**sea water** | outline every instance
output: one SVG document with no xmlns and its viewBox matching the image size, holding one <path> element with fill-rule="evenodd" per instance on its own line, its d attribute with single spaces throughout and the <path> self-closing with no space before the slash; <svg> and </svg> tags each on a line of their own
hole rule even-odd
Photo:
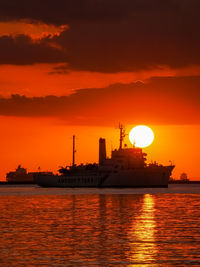
<svg viewBox="0 0 200 267">
<path fill-rule="evenodd" d="M 25 186 L 11 186 L 1 185 L 0 190 L 0 266 L 7 266 L 137 266 L 200 266 L 200 185 L 172 185 L 164 189 L 96 189 L 42 188 L 33 185 Z"/>
</svg>

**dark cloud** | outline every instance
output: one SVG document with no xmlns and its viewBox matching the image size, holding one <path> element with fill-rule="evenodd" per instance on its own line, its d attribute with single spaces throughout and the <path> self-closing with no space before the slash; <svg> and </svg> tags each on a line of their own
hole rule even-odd
<svg viewBox="0 0 200 267">
<path fill-rule="evenodd" d="M 86 70 L 104 72 L 133 71 L 144 69 L 150 69 L 158 66 L 167 65 L 173 68 L 183 67 L 193 64 L 200 64 L 200 51 L 198 48 L 200 44 L 200 35 L 198 30 L 193 34 L 184 29 L 180 29 L 171 23 L 160 17 L 153 17 L 146 20 L 146 25 L 139 16 L 137 18 L 133 18 L 128 21 L 111 23 L 101 22 L 73 24 L 70 30 L 61 34 L 57 41 L 63 46 L 66 45 L 69 57 L 69 68 L 79 70 Z"/>
<path fill-rule="evenodd" d="M 71 23 L 75 21 L 113 20 L 117 20 L 125 18 L 133 13 L 138 12 L 142 12 L 147 10 L 154 11 L 155 9 L 160 11 L 167 10 L 174 10 L 177 5 L 177 1 L 169 0 L 167 4 L 157 0 L 146 1 L 144 0 L 120 0 L 116 1 L 112 0 L 109 1 L 105 0 L 56 0 L 58 1 L 50 0 L 36 0 L 24 1 L 26 0 L 11 1 L 1 0 L 0 5 L 0 20 L 4 21 L 6 20 L 10 20 L 29 19 L 36 20 L 59 25 Z"/>
<path fill-rule="evenodd" d="M 1 0 L 0 5 L 0 21 L 26 19 L 31 19 L 37 21 L 42 21 L 46 23 L 56 24 L 58 25 L 71 23 L 79 21 L 90 21 L 105 20 L 109 21 L 114 20 L 123 20 L 138 14 L 142 17 L 142 19 L 151 14 L 155 15 L 168 13 L 169 15 L 175 13 L 179 15 L 186 12 L 187 14 L 198 15 L 199 9 L 199 0 L 170 0 L 166 1 L 154 0 L 117 0 L 119 1 L 111 0 L 107 1 L 107 0 L 54 0 L 28 0 L 30 1 L 20 0 L 17 1 L 13 0 Z M 191 19 L 195 19 L 192 16 Z"/>
<path fill-rule="evenodd" d="M 106 125 L 112 125 L 116 123 L 120 120 L 126 123 L 173 124 L 196 124 L 200 123 L 200 77 L 188 77 L 186 78 L 154 78 L 145 84 L 139 82 L 125 85 L 121 84 L 115 84 L 105 88 L 99 89 L 86 89 L 78 90 L 68 96 L 63 96 L 59 97 L 55 96 L 37 97 L 30 98 L 18 95 L 14 95 L 9 99 L 0 98 L 0 115 L 9 116 L 53 116 L 60 117 L 69 124 Z"/>
<path fill-rule="evenodd" d="M 19 35 L 14 38 L 10 36 L 4 36 L 0 38 L 0 64 L 10 64 L 23 65 L 39 63 L 55 63 L 64 61 L 66 58 L 65 52 L 57 48 L 52 45 L 52 40 L 47 38 L 39 42 L 34 42 L 29 36 Z"/>
<path fill-rule="evenodd" d="M 40 21 L 54 25 L 69 24 L 70 30 L 64 31 L 60 36 L 52 38 L 52 42 L 62 47 L 61 52 L 55 49 L 48 50 L 44 53 L 43 48 L 49 42 L 48 38 L 43 40 L 42 45 L 32 46 L 24 44 L 25 54 L 21 59 L 16 60 L 15 50 L 17 54 L 19 49 L 16 43 L 13 41 L 13 53 L 12 51 L 13 64 L 33 63 L 33 58 L 36 58 L 35 63 L 42 62 L 67 62 L 70 69 L 104 72 L 134 71 L 144 69 L 154 68 L 160 65 L 167 65 L 171 67 L 184 67 L 193 64 L 200 64 L 200 30 L 199 32 L 200 23 L 199 16 L 200 4 L 200 0 L 170 0 L 166 1 L 154 0 L 108 0 L 75 0 L 71 1 L 61 0 L 55 1 L 51 0 L 45 1 L 34 0 L 26 1 L 22 0 L 14 1 L 9 1 L 1 0 L 0 5 L 0 20 L 5 21 L 27 19 L 36 22 Z M 9 45 L 7 49 L 4 44 L 5 40 L 0 38 L 0 50 L 3 45 L 3 61 L 0 56 L 0 63 L 6 63 L 6 57 L 11 64 Z"/>
</svg>

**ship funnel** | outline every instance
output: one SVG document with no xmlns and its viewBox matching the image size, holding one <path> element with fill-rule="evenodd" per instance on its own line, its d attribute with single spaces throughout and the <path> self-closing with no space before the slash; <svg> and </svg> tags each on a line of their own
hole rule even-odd
<svg viewBox="0 0 200 267">
<path fill-rule="evenodd" d="M 99 141 L 99 163 L 100 165 L 103 164 L 106 159 L 106 140 L 104 138 L 100 138 Z"/>
</svg>

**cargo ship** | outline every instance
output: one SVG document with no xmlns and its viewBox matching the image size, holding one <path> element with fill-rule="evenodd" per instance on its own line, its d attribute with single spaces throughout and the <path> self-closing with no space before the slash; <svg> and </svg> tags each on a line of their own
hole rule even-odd
<svg viewBox="0 0 200 267">
<path fill-rule="evenodd" d="M 44 175 L 53 175 L 53 173 L 51 172 L 27 172 L 27 169 L 24 168 L 19 165 L 18 166 L 15 171 L 8 172 L 6 175 L 6 182 L 3 183 L 14 184 L 34 184 L 35 182 L 35 178 L 34 180 L 35 175 L 39 175 L 37 174 Z"/>
<path fill-rule="evenodd" d="M 121 188 L 128 187 L 168 187 L 168 183 L 171 173 L 175 166 L 174 165 L 164 166 L 155 162 L 150 164 L 145 163 L 147 154 L 142 151 L 142 148 L 135 147 L 135 145 L 131 148 L 127 148 L 123 143 L 125 135 L 125 131 L 122 125 L 120 125 L 120 141 L 119 148 L 112 151 L 111 158 L 106 158 L 106 141 L 103 137 L 99 139 L 99 163 L 75 165 L 75 136 L 73 136 L 73 165 L 67 167 L 58 169 L 60 174 L 55 175 L 53 174 L 35 174 L 35 181 L 39 186 L 48 187 L 117 187 Z"/>
</svg>

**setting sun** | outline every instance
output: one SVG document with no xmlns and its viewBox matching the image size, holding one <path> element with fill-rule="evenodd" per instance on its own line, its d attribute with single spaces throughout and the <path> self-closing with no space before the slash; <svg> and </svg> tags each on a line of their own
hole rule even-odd
<svg viewBox="0 0 200 267">
<path fill-rule="evenodd" d="M 131 143 L 135 145 L 136 147 L 140 147 L 143 148 L 148 146 L 152 143 L 154 139 L 154 135 L 152 130 L 148 127 L 143 125 L 139 125 L 133 128 L 132 129 L 129 134 L 129 138 Z"/>
</svg>

